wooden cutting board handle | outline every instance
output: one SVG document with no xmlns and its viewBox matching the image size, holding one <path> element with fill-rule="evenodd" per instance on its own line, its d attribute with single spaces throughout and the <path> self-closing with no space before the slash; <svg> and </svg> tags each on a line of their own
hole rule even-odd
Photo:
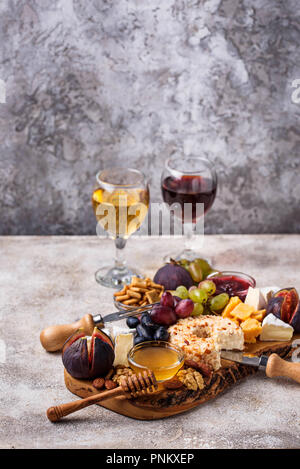
<svg viewBox="0 0 300 469">
<path fill-rule="evenodd" d="M 280 358 L 277 354 L 273 353 L 269 357 L 266 368 L 266 375 L 271 378 L 279 376 L 283 376 L 288 377 L 299 383 L 300 383 L 300 362 L 289 362 L 284 360 Z"/>
<path fill-rule="evenodd" d="M 92 315 L 86 314 L 83 318 L 71 324 L 68 324 L 51 326 L 43 330 L 40 335 L 40 341 L 45 350 L 49 352 L 52 352 L 61 350 L 66 340 L 78 329 L 82 328 L 87 335 L 92 335 L 94 327 L 94 323 Z"/>
<path fill-rule="evenodd" d="M 99 394 L 94 395 L 86 398 L 74 401 L 64 404 L 57 406 L 50 407 L 47 411 L 46 415 L 51 422 L 58 422 L 61 418 L 89 406 L 100 402 L 106 399 L 114 398 L 115 397 L 126 394 L 121 387 L 119 387 L 112 390 L 104 391 Z"/>
</svg>

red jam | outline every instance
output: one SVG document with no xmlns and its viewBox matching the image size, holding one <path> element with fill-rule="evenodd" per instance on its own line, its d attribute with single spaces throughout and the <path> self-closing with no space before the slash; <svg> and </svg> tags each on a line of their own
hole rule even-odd
<svg viewBox="0 0 300 469">
<path fill-rule="evenodd" d="M 243 301 L 245 300 L 249 287 L 255 287 L 256 281 L 251 277 L 246 276 L 241 277 L 235 274 L 220 274 L 217 276 L 209 278 L 214 282 L 216 286 L 216 290 L 215 295 L 222 293 L 227 293 L 230 297 L 237 296 Z"/>
</svg>

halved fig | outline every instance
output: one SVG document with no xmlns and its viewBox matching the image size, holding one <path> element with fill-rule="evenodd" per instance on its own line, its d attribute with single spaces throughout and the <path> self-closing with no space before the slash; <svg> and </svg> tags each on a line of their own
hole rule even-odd
<svg viewBox="0 0 300 469">
<path fill-rule="evenodd" d="M 75 378 L 82 379 L 92 379 L 107 374 L 111 368 L 114 360 L 114 347 L 110 337 L 106 335 L 103 331 L 95 327 L 91 337 L 87 337 L 83 331 L 79 329 L 65 342 L 62 352 L 62 361 L 68 373 Z"/>
<path fill-rule="evenodd" d="M 294 329 L 295 332 L 300 332 L 300 311 L 299 296 L 297 290 L 294 288 L 286 288 L 277 292 L 269 301 L 267 307 L 267 314 L 271 313 L 286 323 L 290 324 Z"/>
</svg>

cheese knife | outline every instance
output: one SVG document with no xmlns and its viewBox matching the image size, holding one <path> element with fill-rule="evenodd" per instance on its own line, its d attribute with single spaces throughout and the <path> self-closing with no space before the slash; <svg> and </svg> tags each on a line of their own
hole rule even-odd
<svg viewBox="0 0 300 469">
<path fill-rule="evenodd" d="M 82 328 L 87 335 L 92 335 L 95 326 L 96 327 L 103 328 L 108 323 L 120 320 L 132 316 L 136 316 L 152 309 L 153 306 L 159 303 L 152 303 L 154 304 L 147 305 L 133 309 L 128 310 L 122 309 L 102 317 L 100 313 L 95 315 L 87 314 L 81 319 L 70 324 L 56 325 L 48 327 L 41 332 L 40 339 L 41 344 L 46 351 L 53 352 L 61 350 L 66 340 L 77 330 Z"/>
<path fill-rule="evenodd" d="M 271 378 L 279 376 L 283 376 L 288 377 L 299 383 L 300 383 L 300 362 L 291 362 L 281 359 L 277 354 L 273 353 L 269 356 L 264 355 L 258 356 L 247 356 L 242 353 L 244 352 L 228 351 L 221 351 L 221 358 L 223 359 L 240 363 L 244 365 L 253 366 L 261 370 L 265 371 L 266 375 Z"/>
</svg>

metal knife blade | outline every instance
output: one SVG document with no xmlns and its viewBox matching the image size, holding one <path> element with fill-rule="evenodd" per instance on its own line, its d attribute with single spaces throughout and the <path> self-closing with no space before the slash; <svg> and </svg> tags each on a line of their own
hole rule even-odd
<svg viewBox="0 0 300 469">
<path fill-rule="evenodd" d="M 125 318 L 135 316 L 151 310 L 154 305 L 158 304 L 159 303 L 154 303 L 149 305 L 138 308 L 131 310 L 120 310 L 116 312 L 107 315 L 103 317 L 101 314 L 97 314 L 93 316 L 93 320 L 95 325 L 102 325 L 107 323 L 110 322 L 118 321 Z"/>
<path fill-rule="evenodd" d="M 252 357 L 244 355 L 243 352 L 237 351 L 221 351 L 221 358 L 225 359 L 226 360 L 232 361 L 240 363 L 244 365 L 253 366 L 263 370 L 265 370 L 267 365 L 268 357 L 264 355 L 263 355 L 259 357 L 255 356 Z"/>
</svg>

